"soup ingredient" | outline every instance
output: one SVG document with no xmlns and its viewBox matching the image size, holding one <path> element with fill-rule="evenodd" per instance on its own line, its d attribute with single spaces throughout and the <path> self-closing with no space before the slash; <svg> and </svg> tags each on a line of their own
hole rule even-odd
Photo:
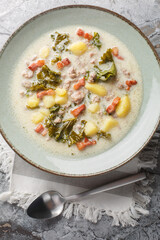
<svg viewBox="0 0 160 240">
<path fill-rule="evenodd" d="M 103 138 L 107 140 L 111 140 L 111 134 L 106 132 L 100 131 L 98 131 L 97 136 L 97 140 L 100 140 L 98 139 Z"/>
<path fill-rule="evenodd" d="M 76 104 L 80 104 L 83 100 L 85 96 L 84 92 L 79 90 L 72 93 L 74 94 L 71 94 L 71 98 L 74 103 Z"/>
<path fill-rule="evenodd" d="M 101 126 L 101 131 L 104 132 L 109 132 L 109 130 L 110 130 L 118 125 L 118 121 L 111 116 L 107 116 L 103 123 L 102 128 Z"/>
<path fill-rule="evenodd" d="M 45 117 L 42 113 L 38 112 L 34 112 L 32 115 L 32 122 L 36 124 L 37 124 L 43 121 L 44 117 Z"/>
<path fill-rule="evenodd" d="M 78 107 L 71 111 L 71 114 L 75 117 L 77 117 L 81 112 L 82 114 L 82 110 L 83 112 L 86 108 L 85 104 L 82 104 L 82 105 Z"/>
<path fill-rule="evenodd" d="M 55 91 L 52 89 L 48 89 L 50 90 L 41 91 L 37 93 L 37 98 L 43 99 L 42 98 L 46 95 L 55 95 Z"/>
<path fill-rule="evenodd" d="M 63 69 L 64 66 L 62 62 L 60 61 L 58 62 L 57 63 L 57 68 L 59 69 Z"/>
<path fill-rule="evenodd" d="M 50 107 L 54 106 L 55 102 L 55 97 L 53 96 L 47 96 L 47 95 L 43 97 L 43 102 L 45 107 L 48 108 L 52 108 Z"/>
<path fill-rule="evenodd" d="M 112 47 L 112 52 L 114 56 L 121 60 L 124 60 L 124 58 L 120 56 L 119 55 L 119 51 L 118 47 L 114 47 L 113 49 Z"/>
<path fill-rule="evenodd" d="M 87 51 L 87 46 L 84 42 L 80 41 L 76 42 L 70 45 L 70 49 L 72 53 L 78 56 L 82 55 L 83 54 Z"/>
<path fill-rule="evenodd" d="M 101 56 L 101 61 L 100 59 L 99 64 L 104 64 L 108 62 L 114 62 L 112 55 L 112 49 L 108 48 L 110 49 L 106 49 L 108 50 Z"/>
<path fill-rule="evenodd" d="M 116 108 L 116 112 L 117 116 L 123 118 L 121 117 L 125 117 L 127 116 L 131 109 L 130 99 L 128 95 L 124 96 L 123 96 L 118 104 Z"/>
<path fill-rule="evenodd" d="M 33 109 L 39 106 L 39 102 L 40 102 L 36 95 L 32 95 L 34 96 L 28 97 L 27 103 L 27 107 Z"/>
<path fill-rule="evenodd" d="M 135 80 L 128 80 L 127 79 L 126 84 L 128 87 L 127 86 L 126 90 L 130 90 L 130 88 L 132 85 L 136 85 L 137 83 L 137 81 Z"/>
<path fill-rule="evenodd" d="M 121 98 L 120 97 L 116 97 L 111 104 L 107 107 L 106 111 L 110 114 L 112 114 L 115 110 L 118 103 L 120 102 Z"/>
<path fill-rule="evenodd" d="M 103 96 L 107 95 L 107 91 L 105 87 L 99 84 L 93 83 L 86 83 L 85 86 L 85 88 L 92 92 L 93 93 L 103 97 Z"/>
<path fill-rule="evenodd" d="M 56 141 L 66 142 L 69 141 L 69 137 L 72 131 L 72 129 L 74 125 L 76 122 L 76 118 L 69 119 L 65 120 L 61 123 L 59 123 L 55 124 L 53 121 L 55 117 L 54 115 L 50 114 L 50 115 L 47 120 L 45 124 L 48 129 L 49 135 L 50 137 L 54 137 Z"/>
<path fill-rule="evenodd" d="M 84 37 L 84 31 L 83 30 L 79 28 L 76 33 L 78 36 Z"/>
<path fill-rule="evenodd" d="M 46 46 L 42 48 L 41 48 L 39 52 L 39 56 L 42 58 L 47 58 L 48 57 L 50 52 L 50 48 Z"/>
<path fill-rule="evenodd" d="M 88 146 L 97 144 L 96 143 L 96 141 L 94 140 L 90 141 L 86 136 L 84 140 L 85 141 L 79 142 L 76 144 L 78 149 L 78 150 L 82 150 L 86 148 Z"/>
<path fill-rule="evenodd" d="M 38 133 L 42 133 L 44 130 L 44 128 L 42 124 L 39 124 L 35 129 L 36 132 Z"/>
<path fill-rule="evenodd" d="M 58 55 L 54 56 L 55 57 L 51 60 L 51 64 L 54 65 L 56 62 L 61 61 L 61 56 L 59 55 Z"/>
<path fill-rule="evenodd" d="M 37 62 L 33 63 L 27 67 L 32 71 L 36 71 L 38 69 L 36 68 L 42 67 L 45 63 L 45 61 L 43 60 L 38 60 Z"/>
<path fill-rule="evenodd" d="M 100 110 L 100 105 L 97 103 L 93 103 L 89 105 L 88 108 L 88 109 L 91 113 L 95 113 Z"/>
<path fill-rule="evenodd" d="M 108 69 L 104 70 L 102 70 L 97 66 L 95 64 L 94 69 L 96 73 L 96 81 L 102 80 L 100 81 L 106 81 L 111 78 L 114 77 L 116 77 L 117 73 L 116 67 L 114 63 L 115 62 L 113 62 Z"/>
<path fill-rule="evenodd" d="M 67 66 L 71 63 L 69 59 L 67 58 L 66 58 L 61 61 L 57 62 L 57 66 L 59 69 L 63 69 L 63 67 Z"/>
<path fill-rule="evenodd" d="M 93 37 L 91 34 L 87 33 L 85 33 L 84 36 L 84 38 L 89 40 L 90 41 Z"/>
<path fill-rule="evenodd" d="M 42 108 L 41 110 L 40 108 L 40 113 L 41 113 L 45 116 L 49 116 L 50 112 L 50 110 L 48 109 Z"/>
<path fill-rule="evenodd" d="M 83 78 L 79 80 L 76 84 L 73 85 L 75 86 L 73 86 L 75 90 L 77 90 L 81 87 L 85 85 L 85 78 L 83 76 Z"/>
<path fill-rule="evenodd" d="M 90 137 L 94 135 L 98 132 L 98 129 L 96 125 L 93 121 L 87 121 L 86 125 L 85 126 L 85 130 L 84 128 L 85 135 Z"/>
<path fill-rule="evenodd" d="M 61 96 L 57 94 L 55 97 L 55 103 L 58 104 L 62 105 L 66 104 L 68 100 L 68 97 L 67 92 L 65 95 Z"/>
<path fill-rule="evenodd" d="M 66 95 L 67 93 L 66 89 L 60 88 L 56 88 L 55 92 L 56 92 L 57 95 L 62 96 Z"/>
<path fill-rule="evenodd" d="M 100 49 L 102 45 L 102 44 L 100 40 L 100 34 L 99 36 L 98 32 L 94 32 L 93 38 L 92 38 L 90 42 L 92 42 L 90 43 L 94 45 L 99 49 Z"/>
<path fill-rule="evenodd" d="M 54 42 L 54 46 L 51 48 L 55 51 L 59 52 L 68 51 L 68 48 L 67 47 L 70 42 L 69 37 L 69 35 L 65 33 L 64 34 L 60 33 L 59 33 L 56 31 L 55 33 L 51 35 L 51 37 Z"/>
<path fill-rule="evenodd" d="M 40 89 L 44 89 L 53 88 L 55 86 L 59 85 L 61 82 L 61 73 L 59 72 L 57 72 L 50 70 L 48 66 L 46 65 L 44 65 L 41 70 L 37 75 L 37 81 L 35 81 L 33 82 L 31 88 L 30 86 L 30 90 L 35 91 L 39 90 Z"/>
</svg>

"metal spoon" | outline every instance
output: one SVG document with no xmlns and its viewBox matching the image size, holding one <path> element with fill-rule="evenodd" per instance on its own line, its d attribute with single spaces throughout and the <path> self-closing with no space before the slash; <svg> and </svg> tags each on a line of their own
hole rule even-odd
<svg viewBox="0 0 160 240">
<path fill-rule="evenodd" d="M 68 201 L 70 202 L 80 200 L 85 197 L 100 193 L 106 191 L 120 187 L 142 180 L 146 178 L 146 174 L 142 172 L 119 180 L 117 180 L 111 183 L 106 184 L 97 188 L 83 192 L 81 193 L 66 197 L 62 196 L 59 192 L 53 191 L 48 191 L 42 194 L 31 203 L 27 210 L 27 213 L 30 217 L 38 219 L 48 219 L 56 217 L 62 213 L 64 207 L 64 203 Z"/>
</svg>

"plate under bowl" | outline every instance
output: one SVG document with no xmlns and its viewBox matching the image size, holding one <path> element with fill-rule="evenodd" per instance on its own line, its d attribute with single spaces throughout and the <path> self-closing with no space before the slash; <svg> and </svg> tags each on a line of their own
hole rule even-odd
<svg viewBox="0 0 160 240">
<path fill-rule="evenodd" d="M 80 177 L 91 176 L 105 173 L 125 164 L 135 156 L 146 144 L 150 139 L 159 123 L 160 109 L 160 70 L 158 56 L 152 45 L 140 30 L 132 23 L 128 20 L 114 12 L 98 7 L 79 5 L 73 6 L 66 6 L 52 9 L 42 13 L 32 18 L 21 26 L 8 40 L 2 50 L 0 55 L 0 80 L 1 84 L 0 93 L 0 118 L 1 132 L 13 150 L 29 163 L 39 168 L 48 172 L 64 176 Z M 134 55 L 140 67 L 142 73 L 144 94 L 142 105 L 139 115 L 134 125 L 126 136 L 116 145 L 107 151 L 92 157 L 84 159 L 69 159 L 57 158 L 51 153 L 41 147 L 31 139 L 24 134 L 23 130 L 17 125 L 12 113 L 11 100 L 8 90 L 12 80 L 12 71 L 15 64 L 15 59 L 17 59 L 29 45 L 33 41 L 45 33 L 60 27 L 74 24 L 79 25 L 91 25 L 106 31 L 114 35 L 122 41 Z"/>
</svg>

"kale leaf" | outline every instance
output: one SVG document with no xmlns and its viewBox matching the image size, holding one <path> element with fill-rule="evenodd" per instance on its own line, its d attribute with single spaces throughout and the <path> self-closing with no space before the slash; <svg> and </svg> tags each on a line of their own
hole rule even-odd
<svg viewBox="0 0 160 240">
<path fill-rule="evenodd" d="M 101 48 L 102 44 L 99 38 L 100 38 L 100 37 L 99 33 L 95 32 L 94 31 L 94 35 L 90 42 L 90 43 L 94 45 L 99 49 Z"/>
<path fill-rule="evenodd" d="M 55 56 L 51 61 L 52 66 L 53 65 L 57 62 L 62 60 L 60 55 Z"/>
<path fill-rule="evenodd" d="M 31 91 L 45 90 L 50 89 L 54 89 L 54 87 L 59 85 L 61 82 L 61 73 L 50 70 L 48 66 L 46 65 L 44 65 L 41 70 L 37 75 L 37 80 L 32 82 L 32 84 L 30 88 L 28 89 Z"/>
<path fill-rule="evenodd" d="M 100 62 L 99 60 L 99 64 L 103 64 L 109 62 L 114 62 L 112 55 L 112 49 L 107 49 L 107 50 L 102 56 Z"/>
<path fill-rule="evenodd" d="M 69 36 L 68 34 L 64 33 L 65 34 L 59 33 L 56 31 L 55 33 L 51 35 L 51 37 L 54 42 L 54 46 L 52 48 L 54 51 L 59 52 L 68 51 L 67 45 L 70 43 Z"/>
<path fill-rule="evenodd" d="M 100 140 L 98 139 L 103 138 L 107 140 L 111 140 L 111 134 L 109 133 L 107 133 L 100 131 L 97 133 L 97 140 Z"/>
<path fill-rule="evenodd" d="M 114 77 L 116 76 L 117 72 L 116 67 L 114 63 L 115 62 L 113 62 L 110 67 L 111 68 L 104 70 L 102 70 L 97 66 L 95 64 L 94 69 L 96 73 L 96 81 L 100 81 L 99 80 L 103 81 L 107 81 L 109 78 Z"/>
<path fill-rule="evenodd" d="M 110 78 L 115 77 L 117 75 L 117 71 L 112 55 L 112 51 L 113 50 L 109 49 L 101 56 L 101 61 L 100 59 L 99 64 L 102 64 L 109 63 L 109 68 L 105 70 L 101 70 L 96 64 L 94 67 L 94 69 L 96 73 L 96 81 L 102 80 L 100 81 L 106 81 Z"/>
</svg>

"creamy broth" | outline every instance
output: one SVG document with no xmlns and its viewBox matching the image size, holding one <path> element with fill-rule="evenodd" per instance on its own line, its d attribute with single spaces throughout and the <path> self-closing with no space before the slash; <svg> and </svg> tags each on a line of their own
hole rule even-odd
<svg viewBox="0 0 160 240">
<path fill-rule="evenodd" d="M 57 64 L 51 64 L 51 60 L 57 55 L 52 49 L 53 41 L 50 36 L 56 31 L 47 33 L 34 41 L 23 53 L 16 66 L 13 76 L 13 82 L 10 90 L 11 92 L 13 107 L 15 116 L 20 127 L 23 127 L 27 135 L 36 140 L 41 146 L 58 155 L 63 155 L 71 157 L 85 157 L 97 154 L 108 149 L 114 145 L 124 137 L 133 125 L 138 115 L 142 99 L 142 77 L 137 63 L 134 57 L 124 44 L 112 35 L 95 27 L 83 26 L 70 26 L 55 30 L 61 33 L 68 33 L 70 37 L 70 45 L 75 42 L 80 41 L 85 43 L 88 49 L 85 53 L 79 56 L 70 53 L 70 51 L 66 51 L 61 54 L 62 59 L 67 58 L 72 62 L 61 70 L 57 69 Z M 42 108 L 44 108 L 42 99 L 39 103 L 40 108 L 33 109 L 31 110 L 26 108 L 28 97 L 22 96 L 25 90 L 25 89 L 22 85 L 23 80 L 29 82 L 36 78 L 36 72 L 34 72 L 33 78 L 27 79 L 21 73 L 26 69 L 28 65 L 40 59 L 39 54 L 40 50 L 46 45 L 50 50 L 49 56 L 45 59 L 45 63 L 52 71 L 61 72 L 62 82 L 58 87 L 60 88 L 64 88 L 64 84 L 70 79 L 69 74 L 73 67 L 76 71 L 77 77 L 70 82 L 70 88 L 67 89 L 68 95 L 68 101 L 64 106 L 71 102 L 72 105 L 65 114 L 64 118 L 66 119 L 73 118 L 73 115 L 69 112 L 85 102 L 86 108 L 78 117 L 78 121 L 82 120 L 91 121 L 96 124 L 98 129 L 100 130 L 108 114 L 104 114 L 105 110 L 113 101 L 117 96 L 121 98 L 127 94 L 130 100 L 131 108 L 130 112 L 124 117 L 117 117 L 116 112 L 111 115 L 118 121 L 118 125 L 109 130 L 111 136 L 111 140 L 100 138 L 98 141 L 95 135 L 90 138 L 97 141 L 95 145 L 86 147 L 83 151 L 79 151 L 74 143 L 70 148 L 66 143 L 56 142 L 52 137 L 49 141 L 47 133 L 45 137 L 34 131 L 35 127 L 39 124 L 34 124 L 32 121 L 32 116 L 34 112 L 38 112 Z M 82 91 L 85 95 L 84 100 L 75 106 L 70 96 L 71 92 L 74 92 L 73 87 L 78 80 L 84 77 L 86 71 L 93 69 L 93 65 L 97 65 L 102 69 L 106 67 L 98 64 L 100 58 L 107 49 L 115 47 L 116 46 L 119 50 L 119 55 L 123 57 L 123 60 L 113 56 L 117 71 L 116 79 L 110 79 L 105 82 L 99 80 L 98 84 L 104 86 L 107 91 L 107 95 L 101 98 L 99 103 L 100 109 L 96 113 L 92 113 L 87 109 L 91 103 L 95 103 L 97 94 L 87 94 L 90 92 L 85 87 L 81 87 L 78 91 Z M 82 28 L 85 32 L 93 34 L 95 32 L 99 33 L 102 46 L 99 50 L 95 45 L 90 44 L 88 40 L 78 36 L 76 32 L 78 28 Z M 125 81 L 133 79 L 137 80 L 137 85 L 131 86 L 130 90 L 126 90 L 127 86 Z M 42 123 L 44 124 L 44 119 Z"/>
</svg>

